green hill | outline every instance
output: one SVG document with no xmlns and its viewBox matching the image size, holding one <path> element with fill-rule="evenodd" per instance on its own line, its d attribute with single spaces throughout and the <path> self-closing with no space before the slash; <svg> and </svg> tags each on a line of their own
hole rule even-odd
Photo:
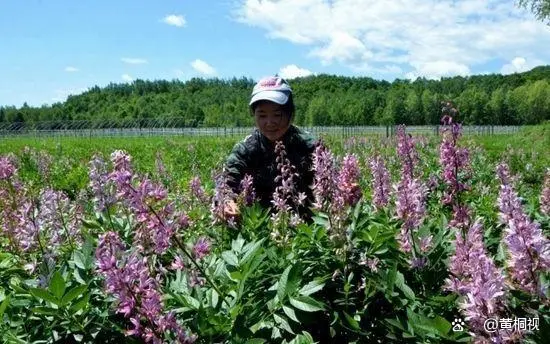
<svg viewBox="0 0 550 344">
<path fill-rule="evenodd" d="M 527 72 L 508 75 L 495 74 L 445 78 L 438 80 L 429 80 L 422 78 L 412 81 L 399 79 L 392 82 L 376 80 L 366 77 L 348 77 L 328 75 L 319 75 L 291 80 L 297 105 L 297 123 L 311 125 L 368 125 L 391 124 L 421 125 L 438 123 L 440 118 L 440 101 L 452 100 L 460 111 L 459 120 L 465 124 L 498 124 L 502 125 L 537 124 L 550 119 L 550 66 L 539 66 Z M 160 80 L 149 81 L 137 80 L 128 84 L 111 84 L 102 88 L 94 86 L 82 94 L 71 96 L 64 102 L 42 107 L 0 107 L 0 123 L 50 121 L 53 127 L 66 120 L 89 120 L 97 122 L 124 118 L 139 119 L 176 117 L 181 118 L 180 125 L 191 126 L 247 126 L 252 124 L 247 104 L 254 81 L 246 78 L 224 80 L 195 78 L 185 82 Z"/>
</svg>

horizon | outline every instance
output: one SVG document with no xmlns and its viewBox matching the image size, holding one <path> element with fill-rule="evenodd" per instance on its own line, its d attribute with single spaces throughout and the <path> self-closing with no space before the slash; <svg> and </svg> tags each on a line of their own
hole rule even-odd
<svg viewBox="0 0 550 344">
<path fill-rule="evenodd" d="M 122 0 L 117 2 L 83 0 L 77 4 L 64 0 L 54 3 L 38 0 L 23 4 L 14 0 L 4 0 L 0 6 L 0 35 L 3 39 L 3 50 L 0 62 L 0 107 L 21 107 L 25 103 L 32 107 L 64 102 L 69 95 L 77 95 L 97 86 L 103 88 L 110 84 L 131 83 L 136 80 L 151 81 L 185 81 L 195 78 L 227 80 L 245 78 L 257 80 L 264 76 L 276 74 L 288 79 L 312 75 L 328 75 L 348 77 L 365 77 L 392 82 L 397 79 L 414 81 L 419 77 L 435 80 L 457 76 L 522 73 L 540 66 L 550 65 L 550 51 L 542 47 L 550 45 L 550 26 L 537 20 L 533 14 L 517 7 L 513 0 L 464 0 L 460 1 L 404 0 L 389 2 L 369 0 L 316 0 L 294 1 L 225 0 L 194 3 L 172 0 L 161 3 Z"/>
<path fill-rule="evenodd" d="M 204 76 L 198 76 L 185 80 L 180 80 L 176 78 L 170 79 L 135 79 L 131 81 L 123 82 L 112 82 L 106 85 L 101 86 L 97 85 L 90 86 L 85 90 L 77 94 L 72 94 L 69 96 L 78 96 L 90 91 L 94 88 L 97 87 L 104 89 L 112 85 L 120 86 L 125 85 L 132 86 L 136 81 L 150 82 L 152 83 L 161 81 L 172 82 L 178 82 L 185 83 L 193 79 L 199 79 L 207 81 L 212 80 L 217 80 L 225 82 L 231 81 L 233 79 L 238 79 L 246 78 L 255 82 L 258 81 L 245 76 L 231 76 L 227 77 L 211 76 L 208 77 Z M 431 81 L 440 82 L 444 79 L 451 79 L 457 77 L 467 78 L 472 77 L 479 76 L 500 75 L 505 76 L 511 74 L 503 74 L 496 72 L 498 73 L 476 74 L 464 76 L 459 75 L 451 76 L 443 76 L 437 79 L 428 79 L 420 76 L 413 80 L 396 78 L 390 81 L 381 79 L 376 79 L 369 76 L 355 76 L 331 74 L 313 74 L 306 76 L 302 76 L 291 79 L 290 83 L 295 79 L 313 77 L 327 76 L 357 78 L 370 78 L 378 82 L 387 81 L 391 83 L 398 81 L 408 81 L 412 83 L 419 79 L 422 79 Z M 66 100 L 50 104 L 32 105 L 26 104 L 30 107 L 37 108 L 44 106 L 50 107 L 53 105 L 60 103 L 64 103 Z M 539 65 L 541 66 L 536 66 L 526 71 L 511 73 L 514 74 L 521 74 L 530 72 L 535 69 L 541 67 L 550 67 L 550 65 Z M 20 106 L 0 104 L 0 108 L 11 108 L 13 107 L 20 108 L 24 106 L 24 104 Z"/>
</svg>

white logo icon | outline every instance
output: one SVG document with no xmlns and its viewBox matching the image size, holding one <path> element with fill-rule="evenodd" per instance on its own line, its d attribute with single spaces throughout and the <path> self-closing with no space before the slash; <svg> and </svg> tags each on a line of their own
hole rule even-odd
<svg viewBox="0 0 550 344">
<path fill-rule="evenodd" d="M 453 332 L 460 332 L 464 331 L 465 322 L 461 319 L 457 318 L 455 318 L 451 324 L 452 324 L 452 328 Z"/>
</svg>

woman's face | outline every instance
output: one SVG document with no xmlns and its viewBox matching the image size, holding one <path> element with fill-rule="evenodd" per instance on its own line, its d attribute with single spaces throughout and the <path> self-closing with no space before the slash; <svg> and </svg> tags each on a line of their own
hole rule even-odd
<svg viewBox="0 0 550 344">
<path fill-rule="evenodd" d="M 283 112 L 281 105 L 268 101 L 263 101 L 255 106 L 254 114 L 256 125 L 262 134 L 267 137 L 270 141 L 274 142 L 282 138 L 290 126 L 290 120 L 288 115 Z"/>
</svg>

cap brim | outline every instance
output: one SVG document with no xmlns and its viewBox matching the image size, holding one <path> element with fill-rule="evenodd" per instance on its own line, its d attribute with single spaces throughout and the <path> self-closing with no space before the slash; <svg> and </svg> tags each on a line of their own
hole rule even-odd
<svg viewBox="0 0 550 344">
<path fill-rule="evenodd" d="M 279 91 L 269 90 L 265 90 L 267 91 L 262 91 L 252 96 L 249 105 L 251 105 L 256 102 L 261 100 L 265 100 L 273 102 L 282 105 L 287 103 L 289 97 L 287 93 Z"/>
</svg>

